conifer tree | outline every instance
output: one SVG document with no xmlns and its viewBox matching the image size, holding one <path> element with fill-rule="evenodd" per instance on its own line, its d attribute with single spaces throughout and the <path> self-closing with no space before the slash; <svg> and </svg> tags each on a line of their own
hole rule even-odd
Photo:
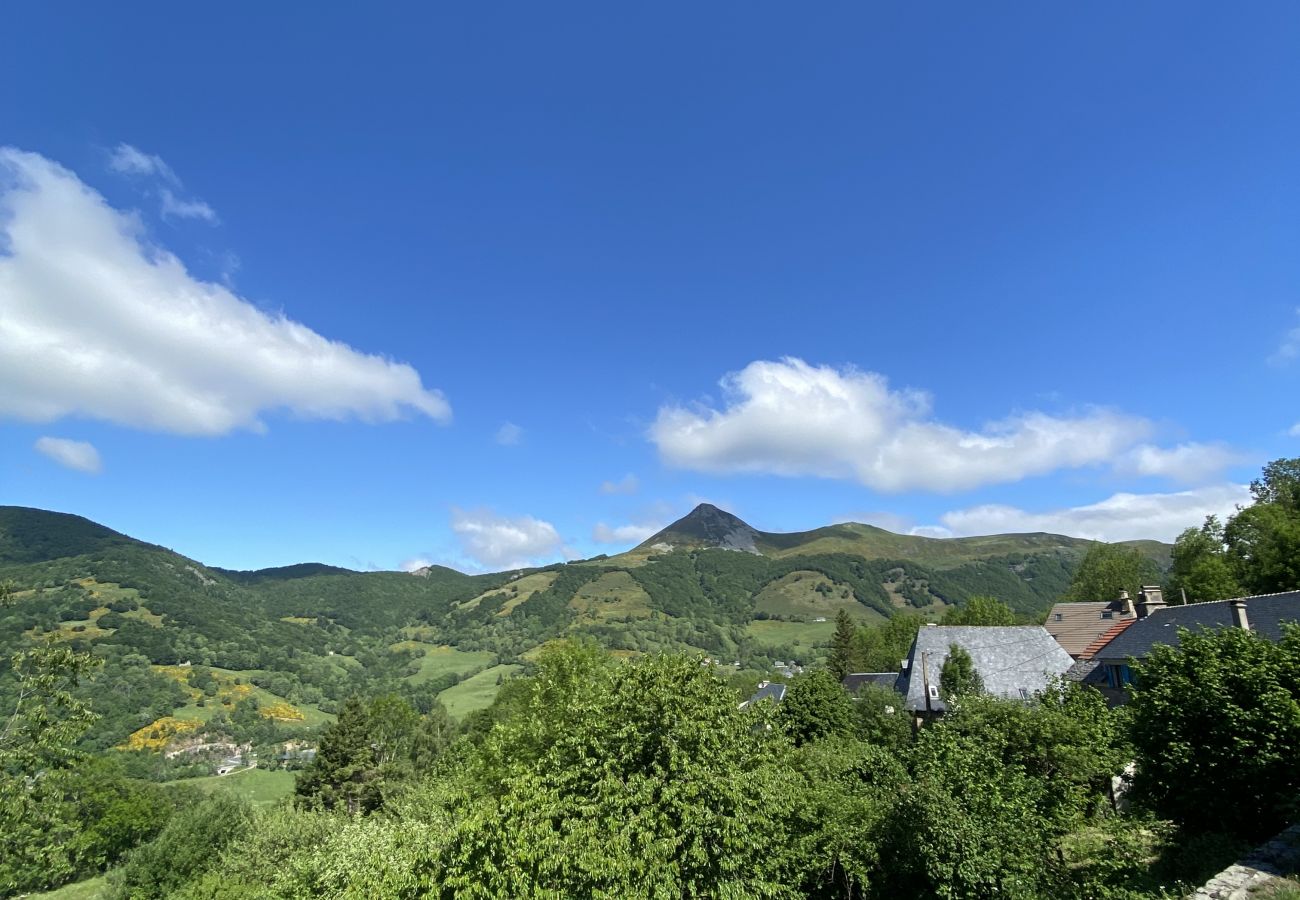
<svg viewBox="0 0 1300 900">
<path fill-rule="evenodd" d="M 371 738 L 372 724 L 368 709 L 358 697 L 352 697 L 345 702 L 337 721 L 323 731 L 316 757 L 299 775 L 295 789 L 300 804 L 307 808 L 343 809 L 352 814 L 372 811 L 379 805 L 378 763 Z"/>
<path fill-rule="evenodd" d="M 853 668 L 855 652 L 857 628 L 846 610 L 842 609 L 836 615 L 836 628 L 832 638 L 828 664 L 828 669 L 836 681 L 841 681 Z"/>
</svg>

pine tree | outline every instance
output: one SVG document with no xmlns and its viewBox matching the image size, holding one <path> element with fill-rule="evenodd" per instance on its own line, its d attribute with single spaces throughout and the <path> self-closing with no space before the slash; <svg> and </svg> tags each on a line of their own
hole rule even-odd
<svg viewBox="0 0 1300 900">
<path fill-rule="evenodd" d="M 836 628 L 832 638 L 828 664 L 828 669 L 836 681 L 841 681 L 852 670 L 854 661 L 857 628 L 846 610 L 840 609 L 836 617 Z"/>
<path fill-rule="evenodd" d="M 371 717 L 365 704 L 356 696 L 346 701 L 337 721 L 323 731 L 315 760 L 299 774 L 295 788 L 300 804 L 308 808 L 344 809 L 351 814 L 371 811 L 379 805 L 378 767 L 371 735 Z"/>
</svg>

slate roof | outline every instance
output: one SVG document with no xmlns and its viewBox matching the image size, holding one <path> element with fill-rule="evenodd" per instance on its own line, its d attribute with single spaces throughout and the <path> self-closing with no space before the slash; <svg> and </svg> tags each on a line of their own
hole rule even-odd
<svg viewBox="0 0 1300 900">
<path fill-rule="evenodd" d="M 1052 677 L 1063 675 L 1074 664 L 1071 658 L 1043 626 L 938 626 L 926 625 L 919 630 L 911 651 L 904 679 L 905 707 L 910 711 L 927 710 L 943 711 L 947 707 L 942 699 L 932 699 L 927 707 L 924 675 L 921 670 L 924 658 L 930 686 L 939 687 L 942 667 L 952 644 L 960 646 L 971 656 L 973 664 L 983 683 L 985 693 L 1009 699 L 1024 699 L 1044 690 Z"/>
<path fill-rule="evenodd" d="M 1224 600 L 1165 607 L 1154 611 L 1147 617 L 1136 621 L 1093 655 L 1096 660 L 1112 663 L 1122 663 L 1128 660 L 1145 658 L 1154 646 L 1162 644 L 1178 646 L 1178 628 L 1196 629 L 1201 628 L 1215 629 L 1233 626 L 1231 600 Z M 1270 640 L 1280 640 L 1284 622 L 1300 623 L 1300 591 L 1238 598 L 1246 601 L 1247 620 L 1251 630 Z"/>
<path fill-rule="evenodd" d="M 784 683 L 776 682 L 761 683 L 754 695 L 740 705 L 742 709 L 765 699 L 769 699 L 778 704 L 783 700 L 787 687 Z"/>
<path fill-rule="evenodd" d="M 884 673 L 851 673 L 845 676 L 842 682 L 843 687 L 851 693 L 855 693 L 867 684 L 895 690 L 899 689 L 900 675 L 896 672 L 886 672 Z"/>
<path fill-rule="evenodd" d="M 1112 628 L 1118 621 L 1135 619 L 1135 614 L 1125 615 L 1121 601 L 1097 602 L 1068 602 L 1055 604 L 1049 613 L 1044 626 L 1071 656 L 1080 658 L 1087 647 L 1101 635 Z"/>
</svg>

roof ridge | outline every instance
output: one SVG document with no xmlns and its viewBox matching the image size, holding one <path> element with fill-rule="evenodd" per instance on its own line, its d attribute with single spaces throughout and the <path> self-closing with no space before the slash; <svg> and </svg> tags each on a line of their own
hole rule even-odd
<svg viewBox="0 0 1300 900">
<path fill-rule="evenodd" d="M 1168 610 L 1179 609 L 1195 606 L 1206 606 L 1215 604 L 1230 603 L 1237 600 L 1247 600 L 1262 599 L 1293 594 L 1300 594 L 1300 588 L 1291 590 L 1235 597 L 1216 600 L 1191 601 L 1181 604 L 1167 604 L 1152 610 L 1148 613 L 1149 617 Z"/>
</svg>

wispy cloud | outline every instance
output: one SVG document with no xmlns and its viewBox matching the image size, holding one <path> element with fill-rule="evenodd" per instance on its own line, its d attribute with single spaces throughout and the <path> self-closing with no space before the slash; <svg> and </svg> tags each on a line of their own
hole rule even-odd
<svg viewBox="0 0 1300 900">
<path fill-rule="evenodd" d="M 633 495 L 639 490 L 639 480 L 636 475 L 629 473 L 617 481 L 605 480 L 600 487 L 600 493 L 607 495 Z"/>
<path fill-rule="evenodd" d="M 965 536 L 1001 533 L 1046 532 L 1105 541 L 1144 539 L 1171 541 L 1186 528 L 1200 525 L 1208 514 L 1225 516 L 1250 502 L 1249 487 L 1241 484 L 1219 484 L 1180 492 L 1143 494 L 1119 493 L 1093 504 L 1034 512 L 1008 505 L 990 504 L 949 512 L 940 517 L 941 526 L 912 530 L 930 536 Z"/>
<path fill-rule="evenodd" d="M 522 438 L 524 431 L 522 427 L 510 422 L 506 422 L 500 426 L 495 435 L 495 442 L 500 445 L 505 446 L 514 446 L 519 444 Z"/>
<path fill-rule="evenodd" d="M 1285 332 L 1276 350 L 1269 359 L 1273 365 L 1285 365 L 1291 363 L 1300 356 L 1300 323 Z M 1300 307 L 1295 312 L 1300 317 Z"/>
<path fill-rule="evenodd" d="M 199 219 L 214 224 L 219 220 L 215 212 L 206 202 L 196 198 L 184 199 L 176 193 L 183 189 L 183 184 L 172 168 L 159 156 L 145 153 L 127 143 L 121 143 L 114 149 L 109 158 L 109 169 L 123 175 L 151 179 L 160 183 L 157 192 L 160 204 L 160 213 L 165 218 Z"/>
<path fill-rule="evenodd" d="M 197 280 L 173 254 L 144 240 L 136 217 L 117 210 L 69 171 L 38 155 L 0 147 L 0 285 L 0 384 L 0 415 L 45 422 L 76 414 L 128 426 L 187 435 L 221 435 L 237 429 L 263 430 L 265 413 L 281 409 L 301 418 L 383 422 L 418 414 L 446 423 L 451 409 L 441 392 L 425 388 L 413 367 L 356 351 L 281 315 L 267 315 L 223 285 Z M 134 151 L 122 164 L 157 171 L 162 162 Z"/>
<path fill-rule="evenodd" d="M 151 176 L 178 187 L 181 182 L 174 172 L 160 156 L 147 154 L 129 144 L 121 143 L 110 153 L 109 166 L 112 171 L 125 175 L 138 176 Z"/>
<path fill-rule="evenodd" d="M 639 544 L 661 530 L 664 526 L 660 524 L 640 524 L 630 523 L 612 526 L 603 522 L 599 522 L 593 527 L 592 540 L 602 544 Z"/>
<path fill-rule="evenodd" d="M 218 220 L 215 211 L 206 203 L 198 199 L 184 200 L 180 199 L 169 189 L 163 188 L 161 192 L 161 214 L 165 217 L 199 219 L 214 223 Z"/>
<path fill-rule="evenodd" d="M 91 443 L 56 437 L 44 436 L 35 441 L 34 447 L 37 451 L 64 467 L 90 474 L 99 474 L 102 470 L 102 461 L 96 448 Z"/>
</svg>

